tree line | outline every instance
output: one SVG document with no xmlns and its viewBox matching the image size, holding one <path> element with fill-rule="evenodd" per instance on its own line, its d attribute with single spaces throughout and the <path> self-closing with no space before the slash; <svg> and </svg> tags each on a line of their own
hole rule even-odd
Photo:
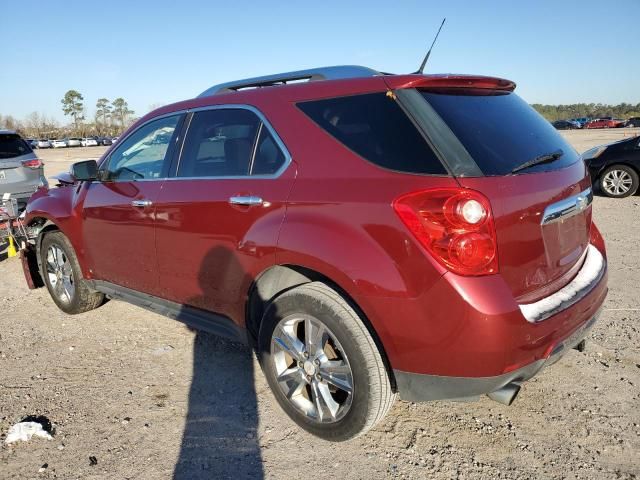
<svg viewBox="0 0 640 480">
<path fill-rule="evenodd" d="M 616 105 L 612 105 L 597 103 L 578 103 L 580 104 L 558 105 L 552 105 L 534 104 L 531 106 L 535 109 L 549 121 L 553 121 L 566 119 L 587 117 L 594 118 L 609 117 L 625 119 L 633 117 L 640 117 L 640 103 L 636 104 L 622 103 Z"/>
<path fill-rule="evenodd" d="M 71 123 L 63 126 L 57 119 L 35 111 L 20 120 L 10 115 L 0 115 L 0 127 L 16 131 L 26 138 L 61 138 L 66 136 L 75 137 L 84 137 L 93 135 L 104 136 L 116 136 L 137 119 L 133 117 L 135 112 L 129 108 L 127 101 L 123 98 L 119 97 L 111 101 L 106 98 L 100 98 L 96 101 L 94 117 L 87 120 L 86 109 L 83 95 L 75 90 L 68 90 L 61 100 L 63 115 L 70 117 Z"/>
<path fill-rule="evenodd" d="M 24 136 L 32 138 L 56 138 L 64 136 L 115 135 L 121 132 L 136 119 L 132 116 L 136 113 L 129 108 L 128 104 L 121 96 L 111 101 L 106 98 L 99 98 L 96 102 L 94 115 L 92 121 L 86 122 L 85 106 L 82 94 L 75 90 L 68 90 L 61 101 L 63 113 L 71 118 L 73 124 L 63 127 L 56 119 L 37 112 L 32 112 L 25 118 L 21 120 L 9 115 L 0 115 L 0 127 L 18 131 Z M 533 108 L 550 121 L 573 118 L 589 117 L 593 118 L 608 117 L 627 119 L 633 117 L 640 117 L 640 104 L 621 103 L 616 105 L 612 105 L 597 103 L 580 103 L 578 104 L 556 105 L 532 104 Z M 149 109 L 154 109 L 160 105 L 154 105 Z"/>
</svg>

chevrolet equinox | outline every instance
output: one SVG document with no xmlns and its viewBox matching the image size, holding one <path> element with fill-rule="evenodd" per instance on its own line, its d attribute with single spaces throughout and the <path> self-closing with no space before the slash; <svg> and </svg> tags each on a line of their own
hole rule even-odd
<svg viewBox="0 0 640 480">
<path fill-rule="evenodd" d="M 75 163 L 56 188 L 41 187 L 28 204 L 25 221 L 32 237 L 21 253 L 28 284 L 33 288 L 44 283 L 60 310 L 73 315 L 99 307 L 107 298 L 121 299 L 254 347 L 277 402 L 298 425 L 323 439 L 339 441 L 364 433 L 384 417 L 397 396 L 412 402 L 484 396 L 510 405 L 522 384 L 574 347 L 581 348 L 608 291 L 605 242 L 592 220 L 592 184 L 582 159 L 550 124 L 514 93 L 515 83 L 504 79 L 465 75 L 392 75 L 357 66 L 340 66 L 261 77 L 214 86 L 193 99 L 165 106 L 138 120 L 100 160 Z"/>
</svg>

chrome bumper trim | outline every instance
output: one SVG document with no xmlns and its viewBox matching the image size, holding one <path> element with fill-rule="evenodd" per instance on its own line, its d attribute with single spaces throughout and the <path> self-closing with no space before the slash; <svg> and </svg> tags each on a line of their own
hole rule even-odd
<svg viewBox="0 0 640 480">
<path fill-rule="evenodd" d="M 606 262 L 603 256 L 597 248 L 592 245 L 589 245 L 584 263 L 578 273 L 572 281 L 562 288 L 553 294 L 536 302 L 529 304 L 523 304 L 519 305 L 520 311 L 528 322 L 533 323 L 541 322 L 576 303 L 589 293 L 600 281 L 606 269 Z"/>
</svg>

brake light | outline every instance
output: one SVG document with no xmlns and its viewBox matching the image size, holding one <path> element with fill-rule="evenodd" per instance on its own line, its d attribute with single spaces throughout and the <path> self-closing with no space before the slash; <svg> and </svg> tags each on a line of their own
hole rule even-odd
<svg viewBox="0 0 640 480">
<path fill-rule="evenodd" d="M 38 169 L 45 165 L 44 164 L 40 159 L 32 159 L 30 160 L 26 160 L 21 162 L 24 167 L 32 169 Z"/>
<path fill-rule="evenodd" d="M 437 261 L 454 273 L 472 276 L 493 274 L 498 272 L 497 241 L 490 202 L 485 196 L 476 191 L 460 188 L 427 190 L 410 193 L 397 198 L 393 203 L 393 208 L 418 241 L 432 254 Z"/>
</svg>

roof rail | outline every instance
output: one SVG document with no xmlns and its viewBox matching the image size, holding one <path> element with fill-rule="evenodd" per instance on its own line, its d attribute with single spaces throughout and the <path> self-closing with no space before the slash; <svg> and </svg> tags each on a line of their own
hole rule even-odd
<svg viewBox="0 0 640 480">
<path fill-rule="evenodd" d="M 220 84 L 213 86 L 201 93 L 198 97 L 203 97 L 235 91 L 245 88 L 254 88 L 285 84 L 289 82 L 305 80 L 309 81 L 342 79 L 368 77 L 379 75 L 382 73 L 366 67 L 351 65 L 345 66 L 331 66 L 276 74 L 234 81 Z"/>
</svg>

